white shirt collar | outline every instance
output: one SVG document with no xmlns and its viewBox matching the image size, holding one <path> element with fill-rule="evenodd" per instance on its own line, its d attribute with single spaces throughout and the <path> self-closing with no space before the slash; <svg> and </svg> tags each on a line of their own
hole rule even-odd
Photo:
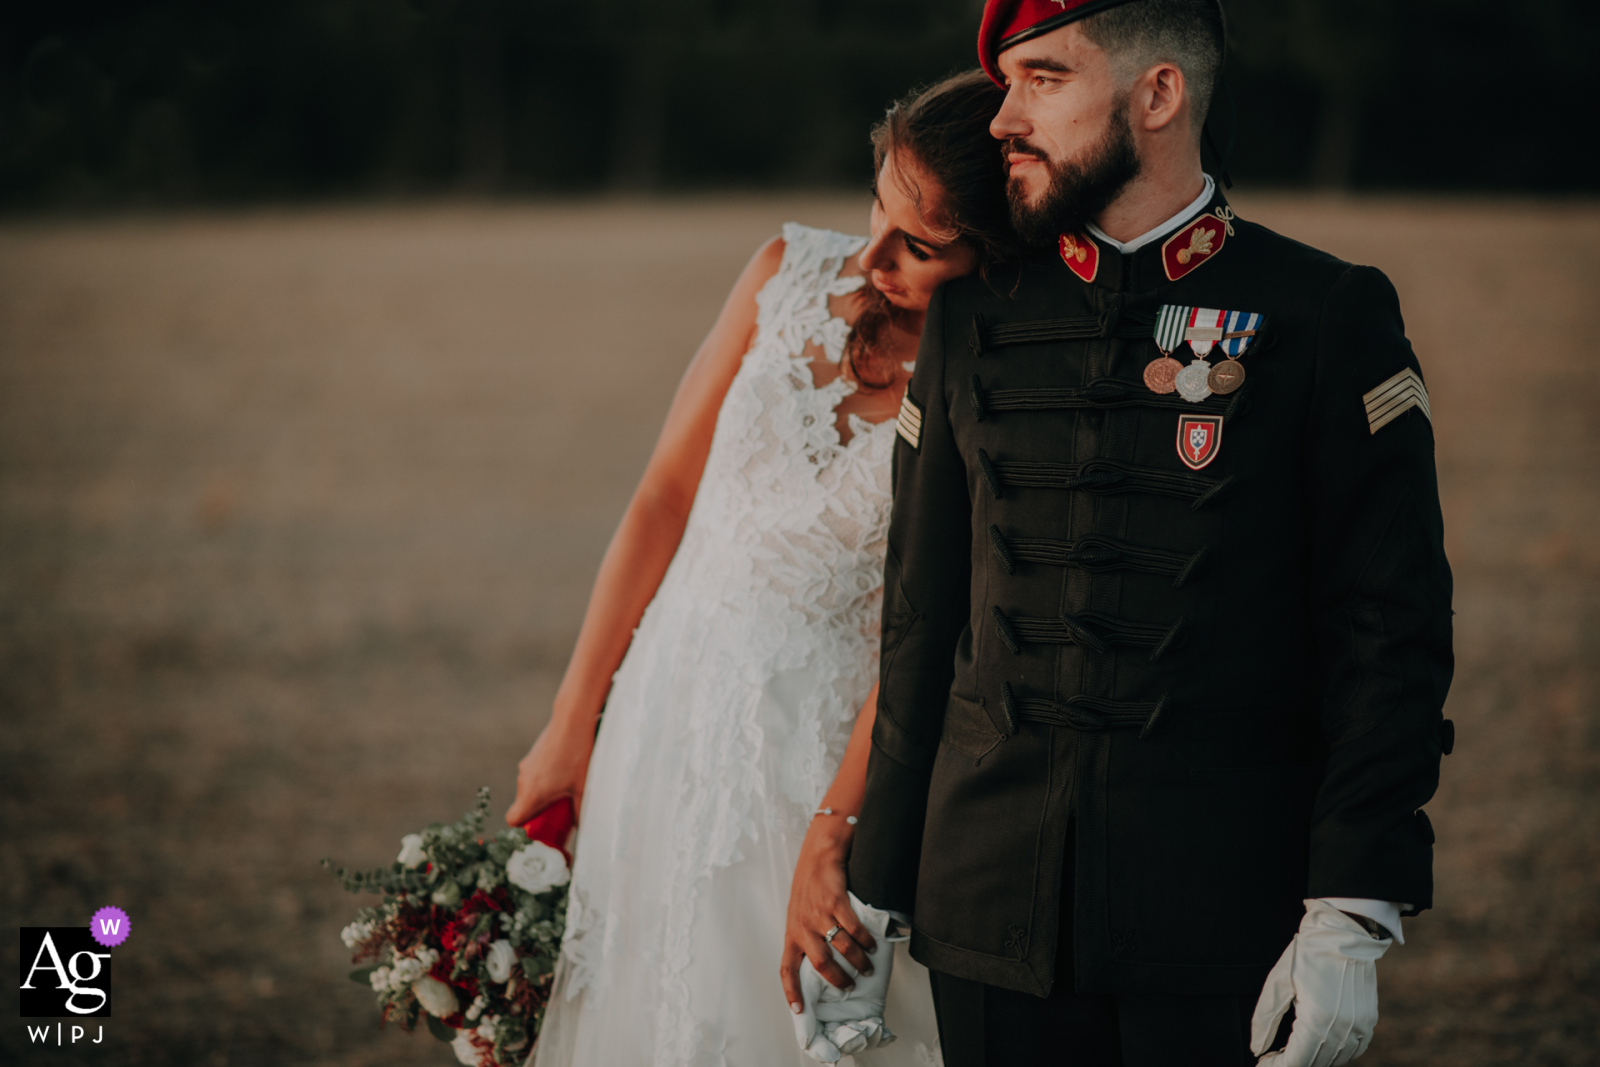
<svg viewBox="0 0 1600 1067">
<path fill-rule="evenodd" d="M 1127 242 L 1122 242 L 1110 237 L 1091 221 L 1087 228 L 1093 237 L 1126 255 L 1175 231 L 1189 218 L 1205 206 L 1215 193 L 1215 181 L 1206 173 L 1203 190 L 1196 199 L 1171 218 L 1153 229 Z"/>
</svg>

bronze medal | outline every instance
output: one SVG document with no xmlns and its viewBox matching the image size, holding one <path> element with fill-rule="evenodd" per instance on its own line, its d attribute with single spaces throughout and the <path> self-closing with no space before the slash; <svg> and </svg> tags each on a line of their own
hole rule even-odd
<svg viewBox="0 0 1600 1067">
<path fill-rule="evenodd" d="M 1176 378 L 1182 367 L 1178 361 L 1167 356 L 1149 362 L 1144 370 L 1143 375 L 1144 382 L 1151 391 L 1158 394 L 1169 394 L 1176 390 Z"/>
<path fill-rule="evenodd" d="M 1208 374 L 1207 384 L 1212 392 L 1221 395 L 1231 394 L 1240 388 L 1246 378 L 1246 372 L 1241 362 L 1233 358 L 1228 358 L 1214 366 Z"/>
<path fill-rule="evenodd" d="M 1177 376 L 1175 383 L 1177 392 L 1186 400 L 1193 403 L 1199 403 L 1213 394 L 1208 384 L 1210 365 L 1203 359 L 1196 358 L 1188 367 L 1183 367 Z"/>
</svg>

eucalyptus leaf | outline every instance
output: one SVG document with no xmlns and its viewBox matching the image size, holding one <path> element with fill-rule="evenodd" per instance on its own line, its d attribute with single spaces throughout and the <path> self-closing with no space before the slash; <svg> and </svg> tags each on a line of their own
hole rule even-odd
<svg viewBox="0 0 1600 1067">
<path fill-rule="evenodd" d="M 456 1031 L 431 1014 L 426 1017 L 428 1030 L 437 1039 L 444 1042 L 452 1042 L 456 1036 Z"/>
<path fill-rule="evenodd" d="M 359 984 L 370 986 L 370 977 L 378 968 L 379 964 L 373 964 L 354 969 L 349 974 L 350 980 Z"/>
</svg>

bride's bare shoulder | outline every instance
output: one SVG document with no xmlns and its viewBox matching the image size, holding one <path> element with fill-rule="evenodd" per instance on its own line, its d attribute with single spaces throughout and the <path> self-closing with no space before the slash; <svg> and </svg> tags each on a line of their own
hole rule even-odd
<svg viewBox="0 0 1600 1067">
<path fill-rule="evenodd" d="M 780 235 L 771 238 L 761 245 L 744 267 L 730 292 L 718 324 L 724 327 L 737 325 L 741 334 L 748 333 L 752 335 L 758 311 L 756 297 L 765 286 L 779 271 L 786 248 L 784 238 Z"/>
<path fill-rule="evenodd" d="M 779 271 L 787 246 L 784 237 L 780 234 L 770 238 L 756 250 L 745 270 L 745 277 L 750 280 L 758 280 L 761 285 L 771 279 Z"/>
<path fill-rule="evenodd" d="M 768 240 L 759 247 L 743 269 L 730 291 L 715 324 L 691 367 L 705 363 L 725 368 L 729 378 L 756 335 L 759 315 L 758 294 L 779 271 L 786 249 L 784 238 L 780 235 Z"/>
</svg>

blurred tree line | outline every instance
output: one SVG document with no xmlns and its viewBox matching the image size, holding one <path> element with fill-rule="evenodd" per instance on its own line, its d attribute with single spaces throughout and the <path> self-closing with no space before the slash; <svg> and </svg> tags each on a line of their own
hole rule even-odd
<svg viewBox="0 0 1600 1067">
<path fill-rule="evenodd" d="M 7 5 L 0 15 L 0 208 L 234 201 L 247 199 L 426 193 L 858 184 L 868 177 L 867 131 L 889 101 L 914 86 L 973 63 L 981 0 L 593 0 L 265 0 L 54 3 Z M 1213 113 L 1219 142 L 1233 142 L 1233 177 L 1256 184 L 1564 191 L 1600 189 L 1595 144 L 1600 108 L 1584 80 L 1600 35 L 1600 4 L 1585 0 L 1228 0 L 1234 35 L 1227 82 Z"/>
</svg>

